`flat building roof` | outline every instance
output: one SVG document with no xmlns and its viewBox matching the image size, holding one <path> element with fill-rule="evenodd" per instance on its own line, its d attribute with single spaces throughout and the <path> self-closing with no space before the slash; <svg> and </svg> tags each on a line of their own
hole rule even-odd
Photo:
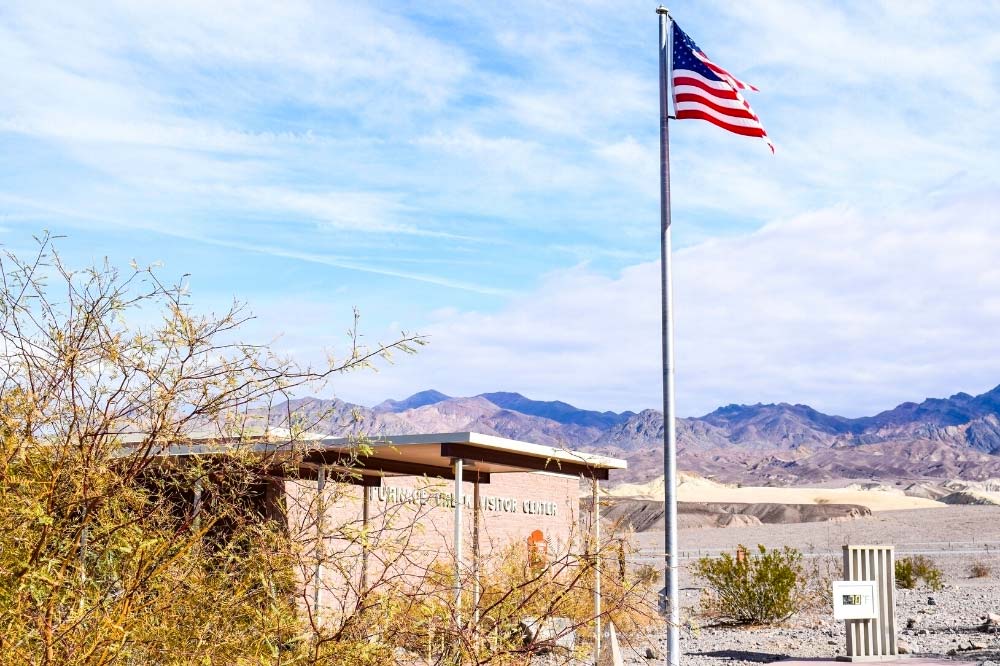
<svg viewBox="0 0 1000 666">
<path fill-rule="evenodd" d="M 196 435 L 182 442 L 153 446 L 149 454 L 161 457 L 212 456 L 238 450 L 290 457 L 294 453 L 301 454 L 300 466 L 304 471 L 322 466 L 341 467 L 361 476 L 365 485 L 378 485 L 378 479 L 385 476 L 429 476 L 454 479 L 453 460 L 464 460 L 464 478 L 488 483 L 490 473 L 538 471 L 606 480 L 610 470 L 627 468 L 627 461 L 607 456 L 473 432 L 452 432 L 385 436 L 307 437 L 295 442 L 282 441 L 277 437 L 235 441 L 207 435 Z M 144 442 L 141 433 L 124 436 L 122 456 L 130 455 L 128 446 Z"/>
</svg>

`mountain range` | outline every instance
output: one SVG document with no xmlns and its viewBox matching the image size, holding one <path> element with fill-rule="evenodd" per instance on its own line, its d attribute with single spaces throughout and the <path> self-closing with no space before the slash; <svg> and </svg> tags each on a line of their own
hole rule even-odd
<svg viewBox="0 0 1000 666">
<path fill-rule="evenodd" d="M 958 393 L 946 398 L 905 403 L 870 417 L 848 418 L 824 414 L 804 404 L 727 405 L 703 416 L 677 419 L 679 467 L 727 482 L 780 485 L 848 478 L 881 480 L 939 478 L 979 480 L 1000 476 L 1000 386 L 979 396 Z M 454 397 L 429 389 L 402 400 L 388 400 L 369 408 L 335 399 L 304 398 L 293 400 L 277 411 L 287 416 L 271 418 L 273 425 L 284 425 L 288 414 L 312 432 L 337 435 L 361 432 L 374 435 L 469 431 L 623 457 L 629 461 L 629 471 L 617 474 L 615 481 L 644 482 L 662 474 L 663 415 L 657 410 L 602 412 L 580 409 L 562 401 L 537 401 L 512 392 L 485 393 L 470 397 Z"/>
</svg>

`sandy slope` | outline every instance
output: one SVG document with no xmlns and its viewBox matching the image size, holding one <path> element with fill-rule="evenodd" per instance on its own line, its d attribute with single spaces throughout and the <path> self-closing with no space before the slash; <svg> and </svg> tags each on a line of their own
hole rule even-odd
<svg viewBox="0 0 1000 666">
<path fill-rule="evenodd" d="M 718 483 L 690 473 L 680 473 L 678 486 L 678 501 L 687 502 L 804 504 L 857 504 L 876 511 L 945 507 L 944 503 L 924 498 L 907 496 L 899 489 L 888 487 L 862 489 L 858 485 L 844 488 L 752 487 L 739 487 Z M 653 499 L 663 499 L 663 477 L 645 484 L 621 484 L 606 493 L 611 496 Z"/>
</svg>

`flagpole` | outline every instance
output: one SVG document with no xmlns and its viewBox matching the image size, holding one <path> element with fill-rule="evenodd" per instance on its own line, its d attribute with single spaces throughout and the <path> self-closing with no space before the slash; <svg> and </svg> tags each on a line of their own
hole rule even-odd
<svg viewBox="0 0 1000 666">
<path fill-rule="evenodd" d="M 667 666 L 679 666 L 679 591 L 677 565 L 678 560 L 676 486 L 676 441 L 674 385 L 673 295 L 671 267 L 671 217 L 670 194 L 669 139 L 670 98 L 671 20 L 667 8 L 660 6 L 656 9 L 659 19 L 660 115 L 661 266 L 663 394 L 664 438 L 664 491 L 665 549 L 665 592 L 668 611 L 667 644 Z"/>
</svg>

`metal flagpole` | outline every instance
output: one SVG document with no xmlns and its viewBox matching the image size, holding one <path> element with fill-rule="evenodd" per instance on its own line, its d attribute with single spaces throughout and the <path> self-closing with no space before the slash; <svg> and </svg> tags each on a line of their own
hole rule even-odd
<svg viewBox="0 0 1000 666">
<path fill-rule="evenodd" d="M 668 611 L 667 665 L 679 666 L 679 591 L 677 567 L 676 446 L 674 382 L 673 300 L 671 266 L 671 219 L 670 196 L 669 143 L 671 44 L 671 20 L 667 9 L 661 6 L 656 9 L 659 19 L 660 117 L 661 255 L 663 395 L 664 439 L 665 592 Z"/>
</svg>

